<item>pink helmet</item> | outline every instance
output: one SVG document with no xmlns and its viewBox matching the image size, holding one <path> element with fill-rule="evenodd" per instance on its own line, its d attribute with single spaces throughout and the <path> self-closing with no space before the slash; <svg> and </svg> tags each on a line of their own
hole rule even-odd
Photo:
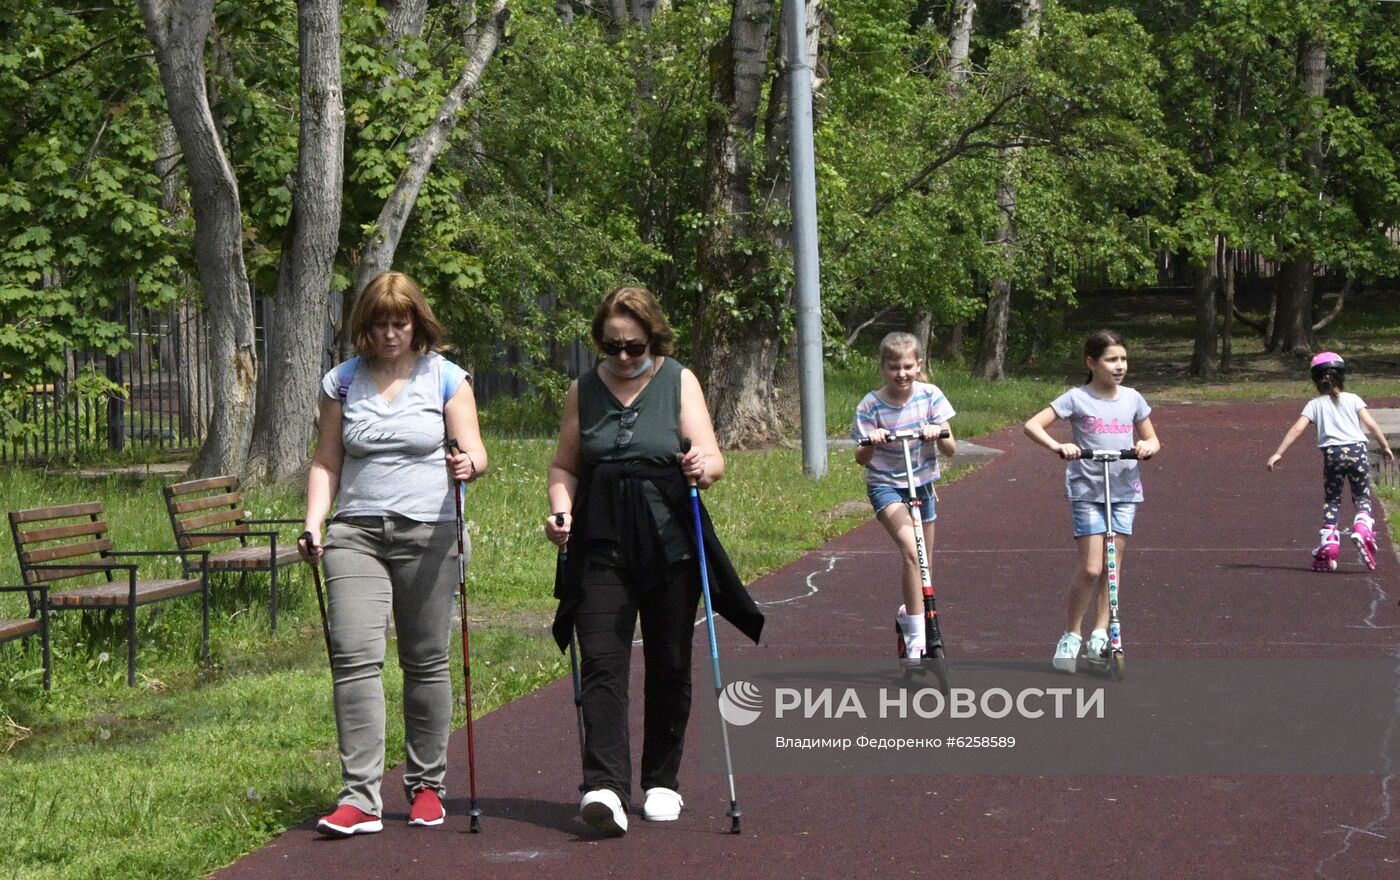
<svg viewBox="0 0 1400 880">
<path fill-rule="evenodd" d="M 1328 351 L 1317 354 L 1311 361 L 1310 375 L 1314 383 L 1318 382 L 1326 373 L 1333 372 L 1339 374 L 1344 377 L 1346 369 L 1345 363 L 1341 356 L 1334 352 Z"/>
</svg>

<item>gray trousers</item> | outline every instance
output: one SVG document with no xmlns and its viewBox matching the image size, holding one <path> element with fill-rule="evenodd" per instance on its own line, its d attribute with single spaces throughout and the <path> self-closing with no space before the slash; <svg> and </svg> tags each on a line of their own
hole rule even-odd
<svg viewBox="0 0 1400 880">
<path fill-rule="evenodd" d="M 356 517 L 332 522 L 326 535 L 324 560 L 333 661 L 334 698 L 343 781 L 338 803 L 349 803 L 370 814 L 383 815 L 380 788 L 384 767 L 386 710 L 381 674 L 384 663 L 390 614 L 396 628 L 398 661 L 403 672 L 403 710 L 406 750 L 405 794 L 410 798 L 419 788 L 430 787 L 445 795 L 446 748 L 454 702 L 449 663 L 454 600 L 458 578 L 455 522 L 421 523 L 399 517 Z"/>
</svg>

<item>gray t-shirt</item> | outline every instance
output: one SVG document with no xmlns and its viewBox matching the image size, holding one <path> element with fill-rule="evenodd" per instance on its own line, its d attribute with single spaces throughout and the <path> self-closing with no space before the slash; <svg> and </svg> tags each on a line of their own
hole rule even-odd
<svg viewBox="0 0 1400 880">
<path fill-rule="evenodd" d="M 1095 396 L 1086 385 L 1070 389 L 1052 402 L 1050 406 L 1059 418 L 1069 420 L 1073 433 L 1073 443 L 1084 450 L 1123 450 L 1132 448 L 1135 441 L 1135 425 L 1148 418 L 1151 408 L 1140 394 L 1132 388 L 1119 386 L 1117 398 L 1111 400 Z M 1104 501 L 1103 463 L 1081 459 L 1067 463 L 1065 481 L 1067 497 L 1073 501 Z M 1138 502 L 1144 499 L 1137 460 L 1127 460 L 1110 463 L 1111 498 L 1115 502 Z"/>
<path fill-rule="evenodd" d="M 342 439 L 344 454 L 337 497 L 336 519 L 354 516 L 398 516 L 425 523 L 454 521 L 456 514 L 453 482 L 446 465 L 444 406 L 466 373 L 434 352 L 419 357 L 407 382 L 391 402 L 381 397 L 366 366 L 360 364 L 349 384 L 342 405 Z M 341 369 L 357 366 L 349 362 L 333 369 L 323 377 L 323 392 L 333 399 L 339 399 Z"/>
<path fill-rule="evenodd" d="M 1367 407 L 1365 401 L 1354 393 L 1340 392 L 1338 401 L 1334 402 L 1329 394 L 1324 394 L 1308 401 L 1301 414 L 1315 424 L 1317 431 L 1317 446 L 1321 448 L 1338 445 L 1366 444 L 1366 437 L 1358 414 Z"/>
</svg>

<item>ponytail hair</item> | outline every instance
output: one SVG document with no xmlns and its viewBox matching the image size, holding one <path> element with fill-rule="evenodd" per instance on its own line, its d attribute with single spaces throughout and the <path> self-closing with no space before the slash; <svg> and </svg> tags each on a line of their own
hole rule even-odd
<svg viewBox="0 0 1400 880">
<path fill-rule="evenodd" d="M 1338 401 L 1345 384 L 1346 365 L 1340 354 L 1329 351 L 1318 354 L 1311 360 L 1310 375 L 1319 393 L 1328 394 L 1334 402 Z"/>
<path fill-rule="evenodd" d="M 916 378 L 920 381 L 927 381 L 927 376 L 923 368 L 924 360 L 924 354 L 922 346 L 917 337 L 910 333 L 899 331 L 894 331 L 885 335 L 880 342 L 879 353 L 881 363 L 899 358 L 911 353 L 921 366 Z"/>
<path fill-rule="evenodd" d="M 1338 401 L 1341 393 L 1344 389 L 1345 375 L 1342 371 L 1327 370 L 1314 382 L 1319 393 L 1328 394 L 1334 402 Z"/>
<path fill-rule="evenodd" d="M 1085 358 L 1092 358 L 1096 360 L 1101 357 L 1108 347 L 1117 345 L 1126 349 L 1126 345 L 1122 336 L 1113 330 L 1101 329 L 1087 336 L 1083 345 L 1083 354 Z M 1093 377 L 1093 373 L 1089 370 L 1083 384 L 1091 384 Z"/>
</svg>

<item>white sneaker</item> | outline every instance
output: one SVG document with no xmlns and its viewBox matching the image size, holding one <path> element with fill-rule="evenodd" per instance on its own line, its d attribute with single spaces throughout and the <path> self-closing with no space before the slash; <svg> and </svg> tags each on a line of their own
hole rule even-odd
<svg viewBox="0 0 1400 880">
<path fill-rule="evenodd" d="M 656 787 L 646 790 L 642 816 L 648 821 L 674 821 L 679 817 L 683 804 L 683 799 L 676 791 L 663 787 Z"/>
<path fill-rule="evenodd" d="M 1097 660 L 1102 658 L 1109 645 L 1109 638 L 1107 630 L 1103 629 L 1095 629 L 1091 633 L 1086 646 L 1086 656 L 1091 659 Z"/>
<path fill-rule="evenodd" d="M 1059 640 L 1052 662 L 1055 669 L 1067 674 L 1075 673 L 1077 665 L 1077 660 L 1082 644 L 1082 637 L 1076 633 L 1066 631 Z"/>
<path fill-rule="evenodd" d="M 626 834 L 628 826 L 628 821 L 619 796 L 613 791 L 606 789 L 596 789 L 585 794 L 580 803 L 580 817 L 590 826 L 609 837 L 619 837 Z"/>
<path fill-rule="evenodd" d="M 904 649 L 903 658 L 906 666 L 915 667 L 920 665 L 926 650 L 925 621 L 922 615 L 910 615 L 906 613 L 906 606 L 900 605 L 897 611 L 896 619 L 904 642 Z"/>
</svg>

